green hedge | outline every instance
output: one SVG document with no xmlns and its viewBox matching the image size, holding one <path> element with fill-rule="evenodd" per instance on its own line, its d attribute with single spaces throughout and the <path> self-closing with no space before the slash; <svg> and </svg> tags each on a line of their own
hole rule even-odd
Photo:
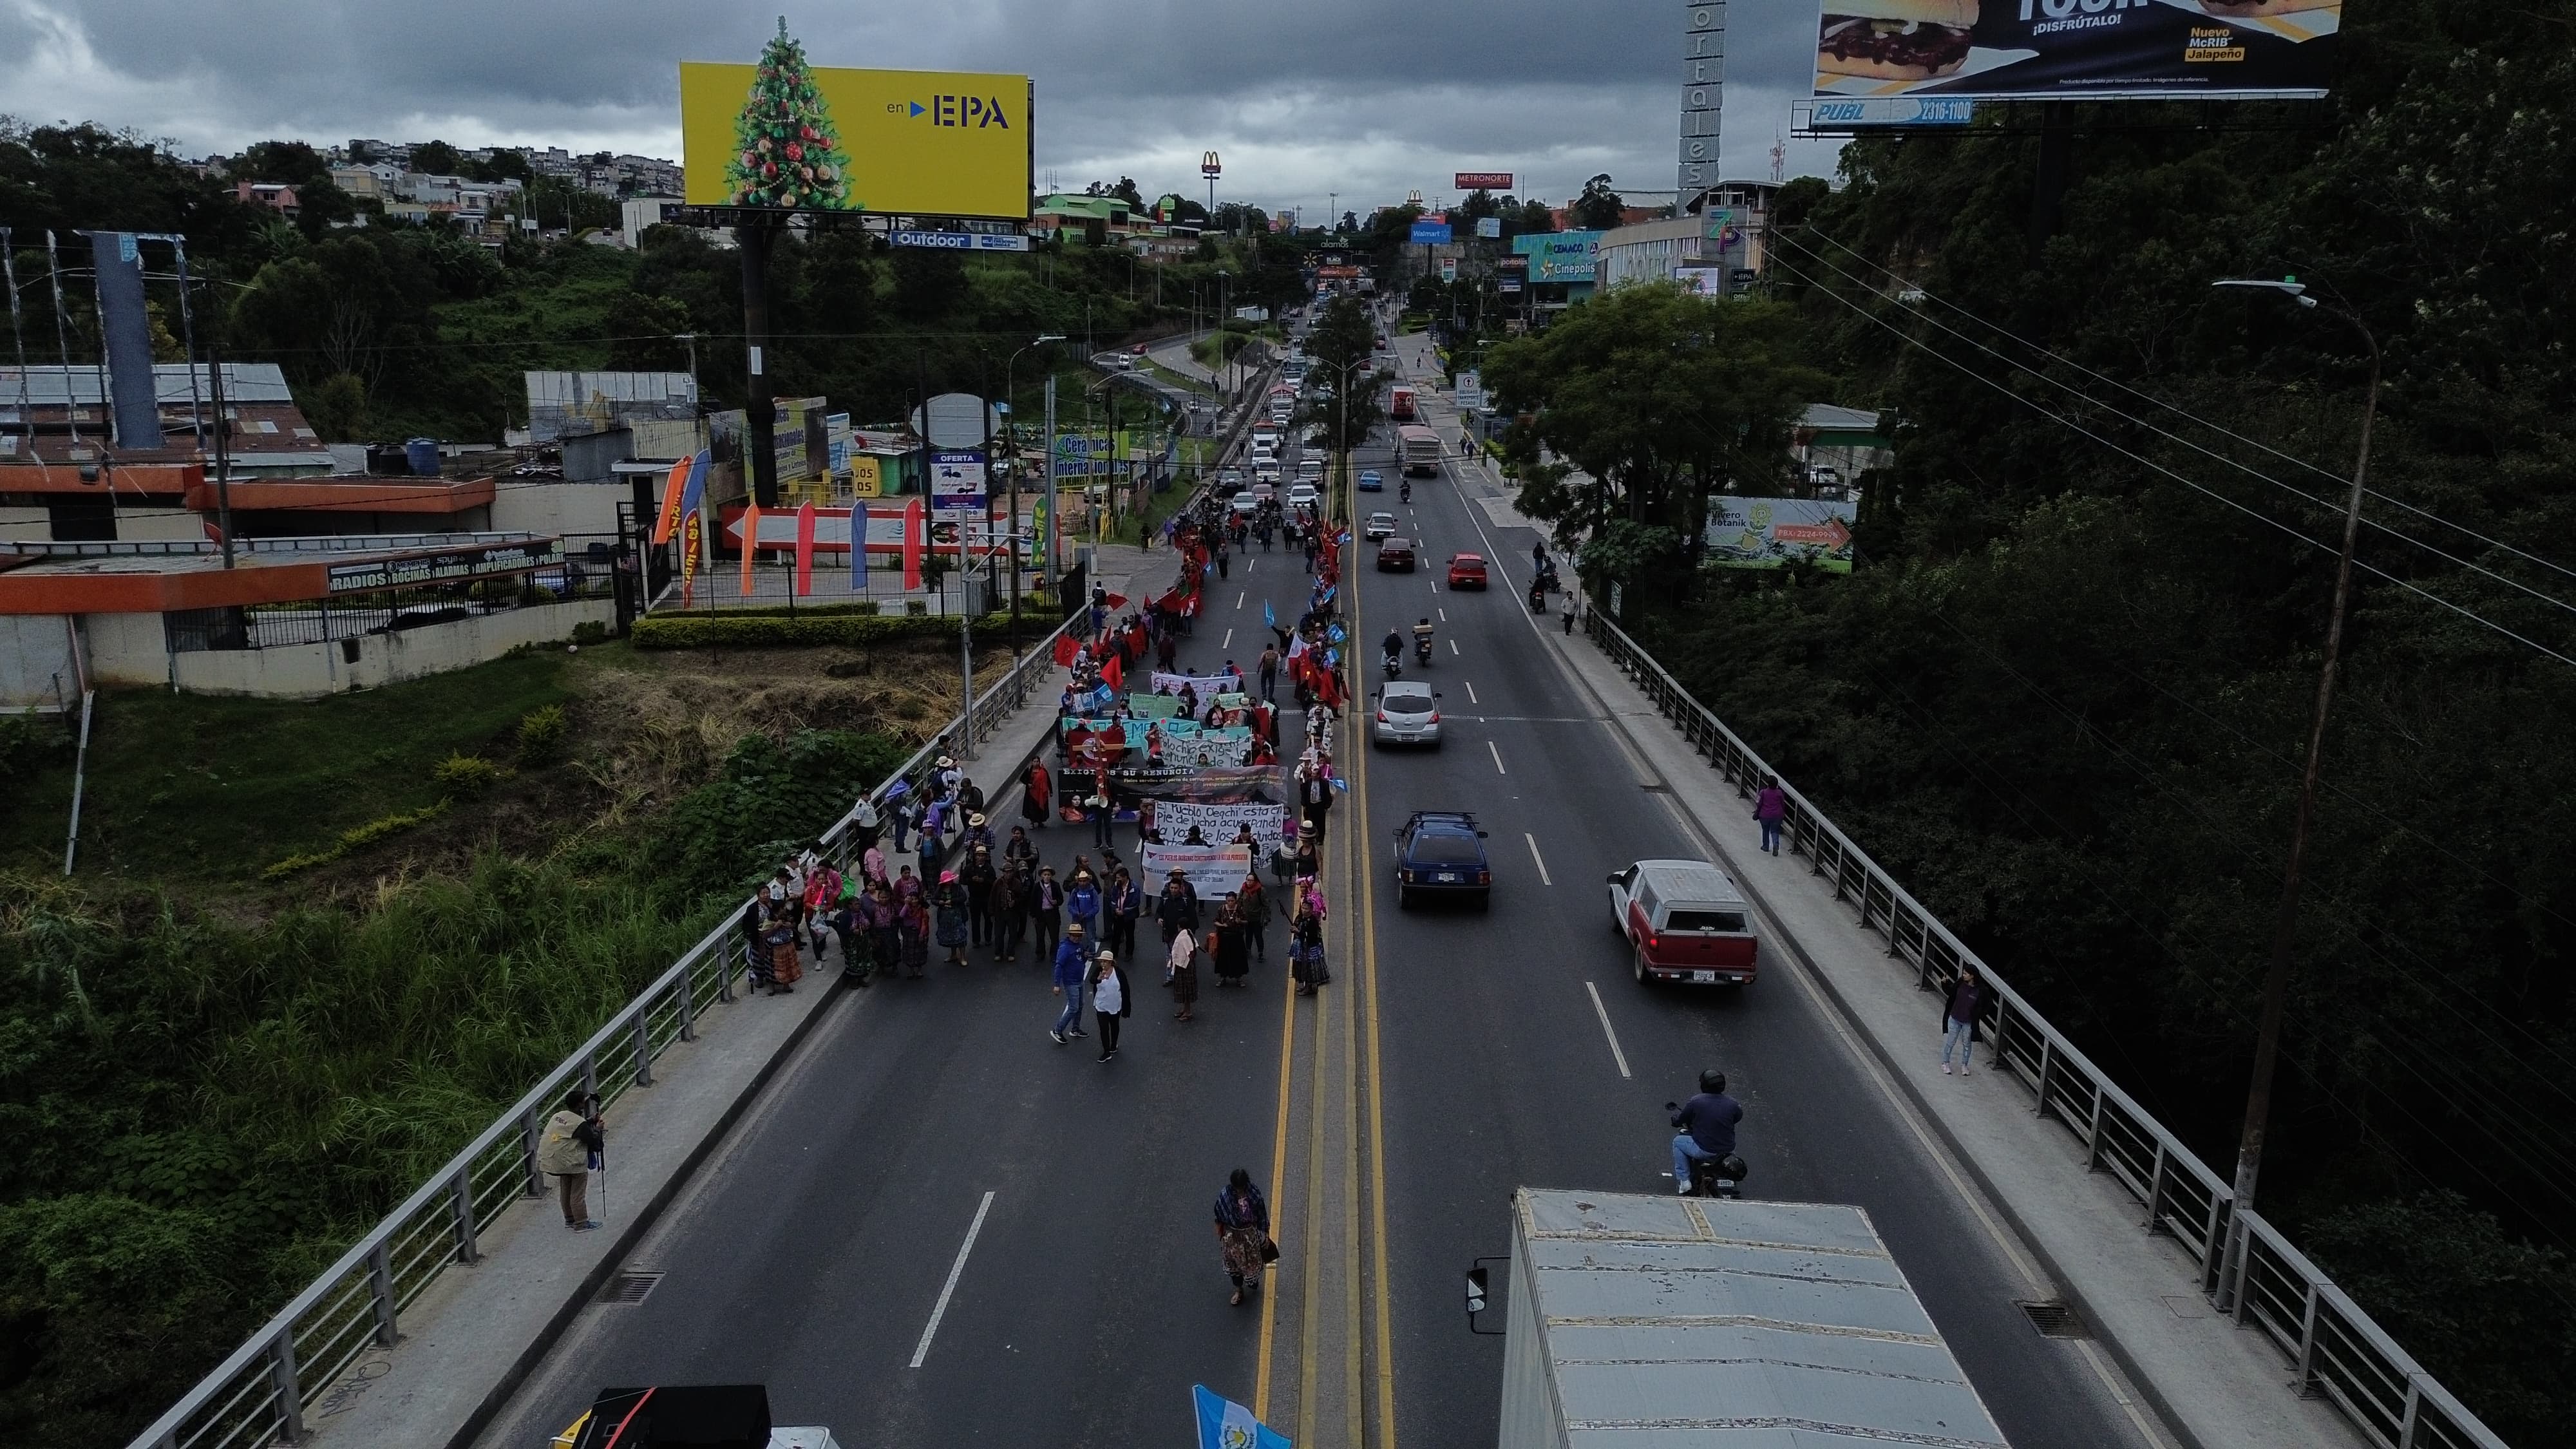
<svg viewBox="0 0 2576 1449">
<path fill-rule="evenodd" d="M 635 622 L 631 638 L 636 647 L 644 649 L 698 649 L 854 645 L 954 638 L 959 623 L 954 616 L 910 616 L 807 612 L 796 615 L 726 611 L 706 614 L 676 613 L 649 615 Z M 1008 613 L 991 613 L 974 620 L 978 637 L 999 638 L 1009 625 Z M 1054 625 L 1053 617 L 1022 611 L 1023 634 L 1033 638 Z"/>
</svg>

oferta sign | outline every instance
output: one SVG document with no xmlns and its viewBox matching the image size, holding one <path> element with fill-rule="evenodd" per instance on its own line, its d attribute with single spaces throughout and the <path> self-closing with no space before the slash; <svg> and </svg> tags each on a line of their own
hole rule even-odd
<svg viewBox="0 0 2576 1449">
<path fill-rule="evenodd" d="M 2326 95 L 2334 66 L 2342 0 L 1824 0 L 1817 56 L 1816 97 L 1871 99 L 1924 95 L 1966 99 L 2311 98 Z"/>
<path fill-rule="evenodd" d="M 559 539 L 544 539 L 461 548 L 330 565 L 327 570 L 327 589 L 332 594 L 369 592 L 521 572 L 561 563 Z"/>
<path fill-rule="evenodd" d="M 680 67 L 683 154 L 689 204 L 788 211 L 859 211 L 942 217 L 1027 218 L 1030 198 L 1031 86 L 1023 75 L 806 67 L 801 48 L 781 30 L 756 65 L 685 62 Z"/>
</svg>

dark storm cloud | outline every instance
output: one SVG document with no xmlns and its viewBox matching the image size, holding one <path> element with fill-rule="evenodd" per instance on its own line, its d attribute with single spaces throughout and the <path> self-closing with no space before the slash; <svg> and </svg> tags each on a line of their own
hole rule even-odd
<svg viewBox="0 0 2576 1449">
<path fill-rule="evenodd" d="M 1198 153 L 1218 148 L 1228 163 L 1221 194 L 1320 211 L 1331 189 L 1352 209 L 1443 191 L 1454 168 L 1515 170 L 1525 192 L 1561 200 L 1597 171 L 1641 189 L 1673 185 L 1683 9 L 1675 0 L 1509 0 L 1428 6 L 1325 0 L 1290 6 L 1215 0 L 1071 0 L 840 4 L 786 8 L 790 25 L 817 63 L 1026 71 L 1038 82 L 1039 168 L 1070 185 L 1130 174 L 1146 187 L 1199 193 Z M 780 4 L 693 0 L 440 0 L 0 0 L 0 109 L 29 120 L 87 119 L 177 138 L 186 151 L 229 149 L 266 136 L 522 141 L 676 155 L 676 62 L 750 57 L 775 26 Z M 1816 13 L 1808 0 L 1740 0 L 1729 12 L 1726 171 L 1767 175 L 1771 142 L 1806 75 Z M 1799 147 L 1790 169 L 1825 164 L 1821 148 Z"/>
</svg>

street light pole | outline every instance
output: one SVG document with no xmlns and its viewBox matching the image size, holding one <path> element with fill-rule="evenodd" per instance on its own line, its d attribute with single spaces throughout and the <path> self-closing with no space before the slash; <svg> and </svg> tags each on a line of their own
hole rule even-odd
<svg viewBox="0 0 2576 1449">
<path fill-rule="evenodd" d="M 1015 371 L 1017 357 L 1036 347 L 1066 340 L 1061 334 L 1043 334 L 1012 353 L 1006 364 L 1006 399 L 1012 407 L 1010 430 L 1008 435 L 1010 462 L 1007 472 L 1009 504 L 1006 538 L 1011 561 L 1011 623 L 1010 648 L 1013 659 L 1017 660 L 1022 583 L 1020 550 L 1016 547 L 1019 506 L 1019 431 L 1016 412 Z M 1051 514 L 1054 501 L 1051 488 L 1047 502 Z"/>
<path fill-rule="evenodd" d="M 2253 1206 L 2265 1146 L 2287 985 L 2293 966 L 2304 859 L 2320 767 L 2323 739 L 2335 690 L 2381 370 L 2381 353 L 2375 338 L 2356 314 L 2332 307 L 2322 309 L 2351 325 L 2370 355 L 2370 372 L 2356 460 L 2347 500 L 2329 622 L 2270 955 L 2233 1188 L 2234 1229 L 2228 1255 L 2240 1298 L 2245 1234 L 2242 1213 Z M 2270 290 L 2293 298 L 2304 308 L 2319 309 L 2320 303 L 2292 278 L 2281 281 L 2229 280 L 2212 284 L 2217 287 Z"/>
</svg>

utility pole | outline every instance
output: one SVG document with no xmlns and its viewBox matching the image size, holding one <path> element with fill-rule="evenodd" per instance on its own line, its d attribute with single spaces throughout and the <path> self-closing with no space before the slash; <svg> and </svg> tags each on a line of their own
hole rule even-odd
<svg viewBox="0 0 2576 1449">
<path fill-rule="evenodd" d="M 235 547 L 232 521 L 229 509 L 228 468 L 228 446 L 229 420 L 226 407 L 218 345 L 210 341 L 208 345 L 209 379 L 214 417 L 214 444 L 218 522 L 224 569 L 235 568 Z"/>
<path fill-rule="evenodd" d="M 764 510 L 778 506 L 774 433 L 775 405 L 765 365 L 769 326 L 766 273 L 776 227 L 767 219 L 747 219 L 735 228 L 742 263 L 746 357 L 747 362 L 743 464 L 746 486 L 751 498 Z M 754 540 L 745 539 L 746 549 Z"/>
<path fill-rule="evenodd" d="M 2266 1139 L 2288 980 L 2293 969 L 2304 861 L 2327 723 L 2336 684 L 2381 371 L 2381 353 L 2374 336 L 2357 315 L 2335 307 L 2325 309 L 2350 325 L 2363 341 L 2370 357 L 2370 370 L 2355 466 L 2348 495 L 2328 627 L 2266 977 L 2255 1052 L 2234 1179 L 2229 1260 L 2232 1301 L 2242 1304 L 2247 1231 L 2242 1214 L 2253 1208 Z M 2220 280 L 2214 287 L 2274 290 L 2293 298 L 2305 309 L 2321 305 L 2295 280 Z"/>
</svg>

